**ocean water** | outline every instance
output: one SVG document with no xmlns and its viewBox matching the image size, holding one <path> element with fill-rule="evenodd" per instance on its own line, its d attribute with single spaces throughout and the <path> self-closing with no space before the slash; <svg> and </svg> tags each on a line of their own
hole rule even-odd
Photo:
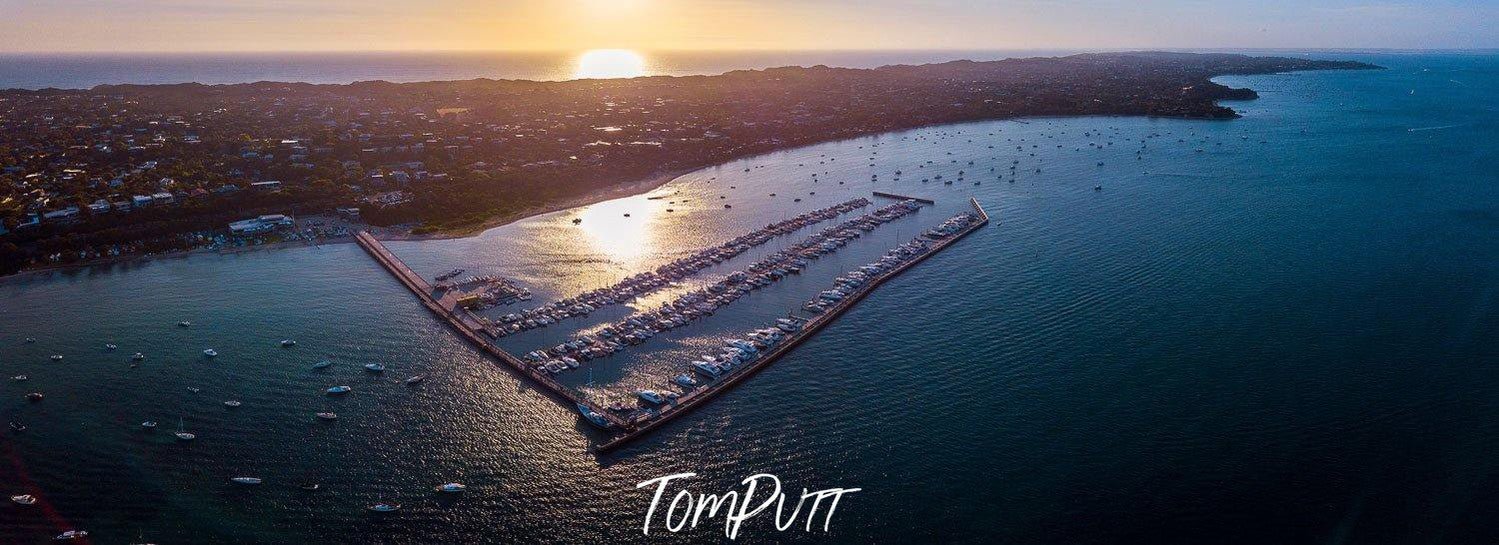
<svg viewBox="0 0 1499 545">
<path fill-rule="evenodd" d="M 391 249 L 427 276 L 455 267 L 516 278 L 546 300 L 596 287 L 777 219 L 879 190 L 932 197 L 937 204 L 867 235 L 800 275 L 566 380 L 601 400 L 620 398 L 637 386 L 663 387 L 690 355 L 793 309 L 837 275 L 980 199 L 995 222 L 887 284 L 793 353 L 708 405 L 620 451 L 599 457 L 588 450 L 601 439 L 577 417 L 460 340 L 354 245 L 169 259 L 0 280 L 0 375 L 28 374 L 30 382 L 0 382 L 0 419 L 25 422 L 27 433 L 0 435 L 0 494 L 38 494 L 34 508 L 0 507 L 0 542 L 39 543 L 68 528 L 88 529 L 103 544 L 143 538 L 159 543 L 701 542 L 724 539 L 720 519 L 677 534 L 640 531 L 650 497 L 637 482 L 692 471 L 692 490 L 720 494 L 753 473 L 776 473 L 788 488 L 860 487 L 840 504 L 827 532 L 775 531 L 768 518 L 752 519 L 739 534 L 745 542 L 1148 543 L 1487 542 L 1498 533 L 1499 354 L 1499 112 L 1489 99 L 1499 90 L 1499 56 L 1349 54 L 1390 69 L 1220 78 L 1261 92 L 1259 100 L 1230 103 L 1244 118 L 1214 122 L 1137 118 L 1028 119 L 932 127 L 789 150 L 697 171 L 644 195 L 533 218 L 465 239 L 390 243 Z M 505 339 L 517 351 L 556 343 L 567 329 L 555 327 Z M 704 273 L 709 280 L 796 239 L 798 233 Z M 453 480 L 470 485 L 463 498 L 443 502 L 430 488 Z M 381 500 L 405 505 L 396 516 L 372 517 L 363 507 Z M 180 420 L 199 440 L 179 445 L 169 436 Z M 583 328 L 623 314 L 616 310 L 566 324 Z M 229 477 L 262 476 L 261 487 L 235 487 Z M 342 383 L 355 390 L 331 400 L 321 390 Z M 390 367 L 383 377 L 359 369 L 372 360 Z M 414 389 L 400 381 L 419 372 L 430 378 Z M 331 425 L 312 418 L 322 409 L 339 412 Z M 312 480 L 324 490 L 305 494 L 294 485 Z M 136 351 L 148 354 L 140 369 L 127 367 Z M 336 362 L 323 373 L 309 369 L 320 358 Z M 27 391 L 45 392 L 45 402 L 26 403 Z M 150 434 L 137 425 L 149 418 L 162 426 Z"/>
</svg>

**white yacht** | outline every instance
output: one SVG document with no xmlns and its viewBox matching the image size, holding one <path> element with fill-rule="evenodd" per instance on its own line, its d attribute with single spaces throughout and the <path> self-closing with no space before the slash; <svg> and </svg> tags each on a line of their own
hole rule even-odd
<svg viewBox="0 0 1499 545">
<path fill-rule="evenodd" d="M 36 502 L 36 498 L 31 495 L 28 494 L 22 495 L 11 496 L 10 499 L 15 503 L 21 505 L 32 505 Z"/>
<path fill-rule="evenodd" d="M 55 537 L 54 540 L 59 541 L 70 541 L 84 538 L 88 536 L 89 532 L 82 530 L 69 530 Z"/>
<path fill-rule="evenodd" d="M 141 427 L 144 429 L 151 430 L 157 427 L 157 422 L 153 421 L 146 421 L 141 424 Z"/>
<path fill-rule="evenodd" d="M 415 385 L 420 383 L 425 380 L 425 375 L 417 375 L 409 378 L 404 382 L 408 385 Z"/>
<path fill-rule="evenodd" d="M 685 387 L 692 387 L 698 384 L 689 374 L 681 374 L 672 379 L 678 384 Z"/>
<path fill-rule="evenodd" d="M 295 340 L 289 339 L 285 339 L 280 342 L 282 347 L 291 347 L 297 344 Z"/>
<path fill-rule="evenodd" d="M 230 480 L 238 484 L 249 485 L 258 485 L 262 483 L 262 479 L 254 477 L 235 477 Z"/>
<path fill-rule="evenodd" d="M 666 403 L 666 399 L 660 394 L 652 390 L 637 390 L 637 396 L 641 399 L 649 403 L 658 405 Z"/>
<path fill-rule="evenodd" d="M 330 412 L 316 412 L 316 417 L 323 420 L 335 420 L 338 418 L 336 413 Z"/>
<path fill-rule="evenodd" d="M 173 435 L 180 441 L 191 441 L 196 439 L 196 435 L 185 431 L 181 419 L 179 419 L 179 430 Z"/>
<path fill-rule="evenodd" d="M 455 483 L 447 483 L 436 487 L 435 489 L 437 492 L 450 494 L 461 493 L 466 490 L 465 484 L 453 482 Z"/>
<path fill-rule="evenodd" d="M 380 373 L 386 370 L 385 365 L 378 363 L 370 363 L 363 366 L 368 371 L 376 373 Z"/>
<path fill-rule="evenodd" d="M 53 361 L 59 361 L 63 360 L 63 356 L 61 355 L 53 355 L 49 358 Z"/>
<path fill-rule="evenodd" d="M 316 363 L 311 367 L 314 369 L 321 369 L 326 368 L 332 365 L 332 362 L 327 360 L 323 360 Z"/>
<path fill-rule="evenodd" d="M 110 343 L 111 344 L 106 344 L 105 347 L 108 350 L 114 350 L 118 348 L 117 345 Z"/>
<path fill-rule="evenodd" d="M 145 357 L 143 353 L 137 352 L 137 353 L 133 354 L 131 358 L 132 360 L 136 361 L 140 361 L 145 359 Z"/>
<path fill-rule="evenodd" d="M 345 394 L 351 391 L 351 387 L 347 386 L 337 386 L 326 389 L 326 393 L 332 395 L 336 395 Z"/>
<path fill-rule="evenodd" d="M 243 404 L 237 400 L 227 400 L 222 403 L 227 407 L 232 408 L 236 408 L 241 406 Z"/>
<path fill-rule="evenodd" d="M 29 380 L 29 377 L 26 375 L 19 375 L 12 377 L 12 380 L 18 382 L 23 382 Z"/>
<path fill-rule="evenodd" d="M 191 326 L 191 322 L 187 321 L 181 321 L 176 324 L 180 327 L 187 327 Z"/>
<path fill-rule="evenodd" d="M 401 508 L 401 504 L 390 504 L 381 502 L 367 508 L 369 510 L 375 512 L 385 513 L 397 511 Z"/>
<path fill-rule="evenodd" d="M 712 378 L 716 378 L 722 374 L 722 370 L 714 364 L 701 361 L 692 362 L 692 366 L 695 371 Z"/>
<path fill-rule="evenodd" d="M 204 356 L 211 358 L 217 356 L 218 354 L 214 349 L 210 348 L 202 351 Z"/>
</svg>

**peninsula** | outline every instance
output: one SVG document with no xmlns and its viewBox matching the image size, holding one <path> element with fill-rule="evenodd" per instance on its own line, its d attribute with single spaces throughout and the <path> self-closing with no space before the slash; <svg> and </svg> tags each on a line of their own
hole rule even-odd
<svg viewBox="0 0 1499 545">
<path fill-rule="evenodd" d="M 667 181 L 671 175 L 769 151 L 895 130 L 959 122 L 1034 116 L 1127 115 L 1219 119 L 1237 116 L 1217 100 L 1255 98 L 1253 90 L 1230 88 L 1210 81 L 1214 76 L 1310 70 L 1379 68 L 1355 62 L 1218 54 L 1127 52 L 857 69 L 818 66 L 736 71 L 719 75 L 546 82 L 488 79 L 398 84 L 379 81 L 337 85 L 265 82 L 229 85 L 108 85 L 86 90 L 0 90 L 0 272 L 205 248 L 231 248 L 289 240 L 350 237 L 354 229 L 373 226 L 417 236 L 461 233 L 621 190 Z M 292 218 L 331 218 L 299 223 Z"/>
</svg>

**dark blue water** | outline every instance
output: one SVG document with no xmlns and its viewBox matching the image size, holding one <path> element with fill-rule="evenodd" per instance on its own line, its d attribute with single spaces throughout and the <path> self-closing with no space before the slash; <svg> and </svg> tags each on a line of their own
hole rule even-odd
<svg viewBox="0 0 1499 545">
<path fill-rule="evenodd" d="M 1499 350 L 1499 113 L 1489 98 L 1499 91 L 1499 57 L 1471 55 L 1352 55 L 1391 69 L 1222 78 L 1261 91 L 1257 101 L 1233 103 L 1246 117 L 1222 122 L 1129 118 L 1033 119 L 930 128 L 792 150 L 692 173 L 655 192 L 670 199 L 630 198 L 523 221 L 464 240 L 390 243 L 392 249 L 428 276 L 454 267 L 511 275 L 537 292 L 538 301 L 590 289 L 771 221 L 880 189 L 934 197 L 938 204 L 865 236 L 798 278 L 747 297 L 709 319 L 655 339 L 636 353 L 567 379 L 605 400 L 645 385 L 659 387 L 704 345 L 788 311 L 839 274 L 980 198 L 996 223 L 895 279 L 797 351 L 704 408 L 620 452 L 598 458 L 587 450 L 600 439 L 574 415 L 457 339 L 357 248 L 349 245 L 175 259 L 0 282 L 0 375 L 29 374 L 28 383 L 0 382 L 0 420 L 24 420 L 32 429 L 0 439 L 0 494 L 36 493 L 43 501 L 31 509 L 0 507 L 0 542 L 41 542 L 66 528 L 87 528 L 107 544 L 143 537 L 158 542 L 649 542 L 639 532 L 649 497 L 635 483 L 672 473 L 697 472 L 695 490 L 720 493 L 754 472 L 774 472 L 791 488 L 862 487 L 840 504 L 829 533 L 776 532 L 765 518 L 748 523 L 740 539 L 763 541 L 1031 543 L 1486 543 L 1498 534 Z M 555 342 L 567 329 L 555 327 L 506 340 L 520 350 Z M 464 499 L 440 503 L 429 488 L 455 479 L 471 485 Z M 395 517 L 372 518 L 362 508 L 381 499 L 406 505 Z M 713 540 L 723 526 L 706 523 L 676 540 Z M 188 446 L 169 440 L 178 418 L 200 438 Z M 243 474 L 267 479 L 259 489 L 235 488 L 226 479 Z M 348 398 L 328 399 L 320 390 L 339 383 L 355 387 Z M 370 360 L 392 369 L 379 378 L 357 368 Z M 341 417 L 331 425 L 313 420 L 312 412 L 332 409 Z M 417 372 L 431 377 L 417 389 L 398 382 Z M 313 480 L 325 490 L 305 495 L 294 484 Z M 149 354 L 141 369 L 126 366 L 135 351 Z M 325 357 L 336 364 L 321 374 L 308 366 Z M 155 434 L 137 428 L 147 418 L 163 422 Z M 26 404 L 25 391 L 46 392 L 43 403 Z M 222 354 L 210 363 L 198 354 L 209 346 Z M 737 258 L 744 265 L 778 245 Z"/>
</svg>

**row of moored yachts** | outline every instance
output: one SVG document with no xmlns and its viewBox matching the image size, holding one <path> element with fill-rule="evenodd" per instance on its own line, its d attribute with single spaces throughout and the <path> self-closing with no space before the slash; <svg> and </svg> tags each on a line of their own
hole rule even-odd
<svg viewBox="0 0 1499 545">
<path fill-rule="evenodd" d="M 658 333 L 684 326 L 698 319 L 712 314 L 718 309 L 757 289 L 767 286 L 789 275 L 798 273 L 813 259 L 837 250 L 853 239 L 885 223 L 912 213 L 921 206 L 917 201 L 908 200 L 889 205 L 809 236 L 802 241 L 752 264 L 747 271 L 738 271 L 707 287 L 684 294 L 654 310 L 639 312 L 617 323 L 604 327 L 594 335 L 582 335 L 547 349 L 534 350 L 524 356 L 537 371 L 555 374 L 580 367 L 583 362 L 617 353 L 629 345 L 641 344 Z"/>
<path fill-rule="evenodd" d="M 633 298 L 656 291 L 688 277 L 708 267 L 725 261 L 775 238 L 830 219 L 871 204 L 867 198 L 856 198 L 834 206 L 817 210 L 766 226 L 719 245 L 701 250 L 650 271 L 631 276 L 616 284 L 518 313 L 506 314 L 488 331 L 498 337 L 547 326 L 569 317 L 583 316 L 604 307 L 625 302 Z"/>
<path fill-rule="evenodd" d="M 686 390 L 723 377 L 734 370 L 764 356 L 771 348 L 783 342 L 787 336 L 801 329 L 806 320 L 788 317 L 778 319 L 775 326 L 758 329 L 739 339 L 726 339 L 719 352 L 701 356 L 689 364 L 690 372 L 677 375 L 671 380 L 677 387 Z M 635 392 L 636 397 L 650 408 L 673 403 L 682 395 L 676 391 L 670 390 L 641 389 Z M 612 426 L 608 420 L 587 405 L 579 404 L 578 411 L 592 424 L 606 429 Z M 618 412 L 634 412 L 636 408 L 621 402 L 616 402 L 608 406 L 610 410 Z M 694 372 L 702 377 L 694 379 Z"/>
<path fill-rule="evenodd" d="M 835 278 L 835 287 L 823 291 L 803 306 L 803 310 L 816 313 L 824 312 L 846 298 L 869 281 L 898 267 L 927 252 L 930 248 L 930 241 L 937 241 L 951 237 L 981 219 L 974 213 L 964 213 L 949 219 L 924 233 L 915 239 L 890 250 L 878 260 Z"/>
</svg>

